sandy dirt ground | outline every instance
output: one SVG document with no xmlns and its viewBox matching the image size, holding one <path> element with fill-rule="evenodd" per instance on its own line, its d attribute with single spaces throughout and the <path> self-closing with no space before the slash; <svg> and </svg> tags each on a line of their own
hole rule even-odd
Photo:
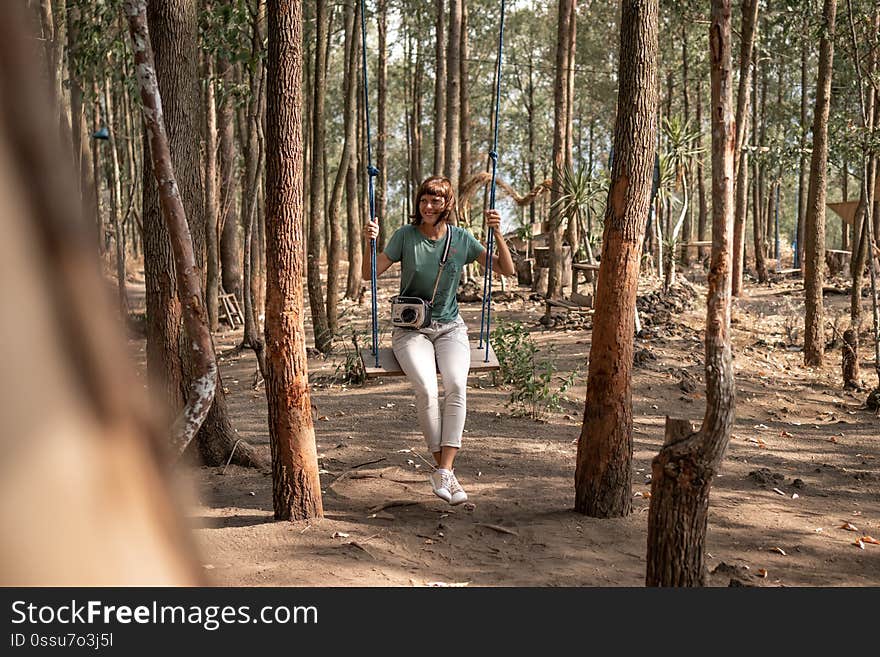
<svg viewBox="0 0 880 657">
<path fill-rule="evenodd" d="M 225 586 L 642 586 L 644 579 L 651 462 L 662 442 L 666 415 L 700 422 L 705 408 L 702 337 L 705 288 L 695 279 L 691 304 L 686 286 L 668 305 L 657 301 L 656 282 L 645 280 L 640 291 L 644 332 L 636 339 L 633 384 L 634 428 L 633 513 L 626 518 L 598 520 L 573 512 L 574 467 L 582 413 L 591 336 L 589 314 L 560 317 L 551 328 L 538 322 L 545 308 L 525 287 L 511 289 L 494 304 L 494 318 L 522 321 L 547 359 L 553 351 L 561 375 L 579 369 L 575 386 L 566 393 L 563 408 L 540 421 L 517 415 L 507 405 L 511 392 L 484 374 L 469 377 L 467 433 L 455 469 L 471 500 L 454 508 L 433 495 L 426 480 L 429 470 L 409 384 L 403 378 L 383 378 L 352 386 L 338 380 L 345 350 L 326 358 L 309 357 L 325 518 L 308 522 L 273 522 L 271 474 L 235 466 L 191 469 L 195 506 L 188 510 L 209 583 Z M 861 538 L 880 537 L 880 471 L 878 417 L 863 406 L 868 392 L 842 390 L 839 345 L 829 352 L 821 370 L 802 366 L 803 291 L 799 281 L 781 279 L 766 287 L 751 282 L 732 312 L 737 408 L 733 435 L 711 492 L 707 541 L 709 581 L 712 586 L 880 586 L 880 546 Z M 256 359 L 249 351 L 222 358 L 221 369 L 234 425 L 242 438 L 269 454 L 265 389 L 255 383 Z M 849 297 L 827 293 L 828 342 L 834 338 L 833 323 L 844 329 Z M 369 297 L 363 305 L 344 302 L 342 324 L 369 332 Z M 216 334 L 218 353 L 228 353 L 241 339 L 241 329 Z M 462 303 L 462 314 L 475 336 L 480 323 L 480 303 Z M 863 380 L 874 388 L 873 355 L 863 348 Z M 397 281 L 392 277 L 381 280 L 380 309 L 384 311 Z M 144 341 L 132 340 L 132 347 L 143 360 Z"/>
</svg>

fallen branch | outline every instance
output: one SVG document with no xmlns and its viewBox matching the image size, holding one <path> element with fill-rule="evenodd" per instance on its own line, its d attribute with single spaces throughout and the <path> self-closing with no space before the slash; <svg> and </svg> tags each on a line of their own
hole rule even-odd
<svg viewBox="0 0 880 657">
<path fill-rule="evenodd" d="M 486 523 L 476 523 L 474 525 L 488 528 L 500 533 L 516 536 L 520 535 L 514 530 L 498 525 Z"/>
</svg>

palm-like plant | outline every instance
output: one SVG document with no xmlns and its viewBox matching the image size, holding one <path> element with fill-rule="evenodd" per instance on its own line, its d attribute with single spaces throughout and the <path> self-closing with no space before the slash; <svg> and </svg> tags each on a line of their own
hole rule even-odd
<svg viewBox="0 0 880 657">
<path fill-rule="evenodd" d="M 560 220 L 576 221 L 579 226 L 583 226 L 584 220 L 589 216 L 601 217 L 603 208 L 606 201 L 609 187 L 609 179 L 607 174 L 601 173 L 593 177 L 584 167 L 574 170 L 566 166 L 562 172 L 560 182 L 561 194 L 552 207 L 558 208 Z M 586 237 L 586 247 L 592 261 L 592 237 L 591 230 L 581 231 Z"/>
</svg>

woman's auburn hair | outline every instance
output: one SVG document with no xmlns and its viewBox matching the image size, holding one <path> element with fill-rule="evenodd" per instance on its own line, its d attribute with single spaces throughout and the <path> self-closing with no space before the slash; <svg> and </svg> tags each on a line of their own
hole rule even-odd
<svg viewBox="0 0 880 657">
<path fill-rule="evenodd" d="M 438 221 L 445 221 L 452 224 L 452 216 L 456 206 L 456 196 L 451 182 L 447 177 L 441 176 L 431 176 L 423 181 L 418 188 L 415 199 L 415 207 L 413 216 L 411 217 L 413 225 L 418 225 L 422 223 L 423 219 L 420 212 L 420 201 L 423 196 L 427 195 L 436 196 L 444 198 L 445 202 L 444 208 L 440 216 Z"/>
</svg>

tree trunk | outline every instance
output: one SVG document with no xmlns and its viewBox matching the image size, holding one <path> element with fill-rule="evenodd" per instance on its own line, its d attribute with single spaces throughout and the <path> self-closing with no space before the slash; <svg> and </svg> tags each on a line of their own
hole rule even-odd
<svg viewBox="0 0 880 657">
<path fill-rule="evenodd" d="M 570 34 L 576 0 L 560 0 L 558 11 L 557 44 L 555 64 L 554 106 L 553 167 L 553 181 L 551 190 L 550 228 L 548 241 L 549 253 L 549 263 L 547 293 L 548 298 L 559 297 L 563 294 L 562 283 L 564 217 L 557 202 L 562 194 L 562 179 L 566 158 L 568 104 L 570 100 L 568 96 L 568 75 L 570 47 Z"/>
<path fill-rule="evenodd" d="M 566 170 L 574 172 L 574 160 L 573 155 L 574 139 L 573 120 L 575 97 L 576 42 L 577 22 L 577 1 L 573 0 L 570 15 L 570 27 L 568 37 L 568 67 L 566 73 L 566 136 L 564 153 Z M 569 245 L 572 261 L 576 258 L 578 243 L 578 225 L 577 214 L 569 216 L 564 234 L 563 242 Z"/>
<path fill-rule="evenodd" d="M 117 129 L 114 112 L 114 105 L 109 79 L 105 78 L 104 87 L 104 98 L 107 122 L 110 136 L 108 142 L 112 166 L 111 170 L 112 184 L 112 217 L 116 255 L 117 288 L 120 314 L 122 318 L 127 318 L 129 310 L 126 289 L 126 265 L 124 235 L 122 223 L 122 199 L 119 162 L 116 137 Z"/>
<path fill-rule="evenodd" d="M 360 70 L 358 54 L 358 28 L 360 17 L 360 3 L 355 0 L 351 10 L 351 31 L 347 80 L 348 101 L 345 106 L 345 124 L 346 128 L 345 145 L 349 152 L 349 160 L 346 175 L 346 200 L 348 260 L 349 264 L 345 297 L 349 299 L 359 299 L 363 287 L 361 273 L 362 253 L 361 236 L 360 207 L 358 198 L 357 169 L 358 158 L 357 139 L 357 127 L 358 123 L 357 102 L 358 78 Z"/>
<path fill-rule="evenodd" d="M 204 131 L 205 152 L 204 157 L 204 187 L 206 223 L 206 306 L 210 330 L 215 333 L 219 327 L 219 259 L 218 236 L 218 218 L 219 212 L 217 182 L 217 110 L 214 80 L 214 70 L 213 59 L 210 53 L 203 53 L 205 95 L 204 108 L 205 112 Z"/>
<path fill-rule="evenodd" d="M 800 123 L 801 131 L 798 182 L 798 209 L 796 239 L 796 246 L 794 254 L 794 267 L 800 268 L 803 277 L 804 243 L 804 232 L 807 194 L 807 128 L 808 124 L 807 107 L 808 93 L 807 89 L 808 79 L 808 55 L 812 45 L 812 35 L 809 29 L 809 20 L 808 13 L 804 11 L 804 23 L 802 31 L 800 102 Z"/>
<path fill-rule="evenodd" d="M 183 205 L 187 211 L 196 265 L 201 270 L 204 256 L 205 223 L 199 170 L 200 98 L 198 82 L 198 50 L 196 6 L 183 0 L 163 0 L 150 3 L 147 13 L 155 58 L 155 70 L 162 101 L 172 160 Z M 147 286 L 148 346 L 148 372 L 152 355 L 154 373 L 158 373 L 164 383 L 166 396 L 177 403 L 172 408 L 180 408 L 183 391 L 202 375 L 189 373 L 188 346 L 180 331 L 181 304 L 174 290 L 174 267 L 167 233 L 161 225 L 157 201 L 157 189 L 151 176 L 144 175 L 144 215 L 145 233 L 149 222 L 153 231 L 151 253 L 145 255 Z M 224 465 L 231 454 L 237 464 L 260 465 L 262 461 L 248 444 L 239 442 L 230 424 L 222 384 L 217 386 L 212 404 L 198 436 L 198 449 L 203 462 L 209 465 Z M 149 161 L 150 154 L 147 150 L 144 161 Z"/>
<path fill-rule="evenodd" d="M 747 209 L 748 175 L 748 152 L 744 151 L 749 127 L 749 95 L 752 51 L 757 29 L 758 0 L 742 0 L 742 19 L 739 79 L 736 116 L 736 147 L 734 155 L 734 168 L 736 172 L 736 184 L 735 188 L 736 200 L 734 227 L 732 283 L 732 294 L 737 296 L 741 294 L 744 262 L 745 226 Z"/>
<path fill-rule="evenodd" d="M 80 39 L 79 34 L 80 8 L 71 2 L 66 4 L 67 64 L 71 111 L 71 131 L 74 160 L 77 164 L 80 177 L 80 191 L 88 216 L 97 213 L 96 182 L 90 168 L 92 157 L 92 148 L 90 136 L 85 122 L 82 85 L 77 74 L 77 64 L 79 57 Z"/>
<path fill-rule="evenodd" d="M 703 154 L 701 153 L 697 158 L 696 170 L 697 174 L 698 198 L 699 208 L 697 234 L 697 240 L 701 242 L 706 241 L 706 232 L 708 220 L 708 208 L 705 189 L 705 176 L 703 162 Z M 702 96 L 703 80 L 702 75 L 698 78 L 699 82 L 695 108 L 697 127 L 697 150 L 702 151 Z M 709 255 L 709 250 L 701 245 L 698 249 L 699 257 L 702 262 Z"/>
<path fill-rule="evenodd" d="M 244 292 L 241 285 L 242 275 L 239 268 L 242 262 L 238 250 L 238 233 L 240 224 L 235 211 L 236 150 L 235 145 L 235 114 L 233 104 L 234 83 L 233 66 L 229 60 L 222 56 L 218 58 L 217 71 L 223 90 L 217 110 L 217 122 L 219 141 L 219 153 L 220 180 L 218 200 L 219 207 L 213 240 L 220 242 L 225 238 L 227 243 L 224 247 L 218 243 L 217 250 L 218 264 L 224 287 L 225 292 L 234 294 L 243 301 Z M 231 289 L 225 287 L 227 281 L 232 285 Z M 222 251 L 225 247 L 225 258 Z"/>
<path fill-rule="evenodd" d="M 468 38 L 467 34 L 468 22 L 467 0 L 461 0 L 461 15 L 459 57 L 459 78 L 460 82 L 459 111 L 460 126 L 459 130 L 460 146 L 460 158 L 458 174 L 458 180 L 462 183 L 470 178 L 470 117 L 468 71 Z M 467 198 L 460 198 L 459 211 L 466 225 L 470 225 L 468 202 Z"/>
<path fill-rule="evenodd" d="M 753 243 L 756 271 L 760 284 L 768 281 L 763 245 L 764 231 L 762 194 L 763 178 L 763 167 L 757 149 L 754 164 L 753 201 Z M 756 58 L 752 83 L 753 100 L 752 105 L 753 128 L 752 133 L 754 146 L 758 148 L 763 146 L 764 127 L 759 122 L 760 118 L 759 114 L 758 77 L 758 58 Z M 761 100 L 761 106 L 765 103 L 766 87 L 763 88 L 764 94 Z"/>
<path fill-rule="evenodd" d="M 387 159 L 387 11 L 388 0 L 377 0 L 378 24 L 377 119 L 376 153 L 378 174 L 376 182 L 375 199 L 375 206 L 380 226 L 380 230 L 377 242 L 377 253 L 383 253 L 391 224 L 387 215 L 387 192 L 388 186 Z"/>
<path fill-rule="evenodd" d="M 825 259 L 825 212 L 827 176 L 828 125 L 829 118 L 836 8 L 837 0 L 825 0 L 823 10 L 823 33 L 820 41 L 819 68 L 813 128 L 813 140 L 809 186 L 805 222 L 804 284 L 806 305 L 804 343 L 804 363 L 808 366 L 822 366 L 825 342 L 824 327 L 824 312 L 822 295 Z"/>
<path fill-rule="evenodd" d="M 702 428 L 696 434 L 688 421 L 667 418 L 665 443 L 652 464 L 652 486 L 648 523 L 646 586 L 699 586 L 705 583 L 705 542 L 710 488 L 728 443 L 734 418 L 735 385 L 730 345 L 730 313 L 731 291 L 730 245 L 733 239 L 733 183 L 735 132 L 732 114 L 732 88 L 730 0 L 713 0 L 710 28 L 710 47 L 712 82 L 713 242 L 709 280 L 705 349 L 706 407 Z"/>
<path fill-rule="evenodd" d="M 446 53 L 447 73 L 445 89 L 446 95 L 446 133 L 445 137 L 444 174 L 451 182 L 457 196 L 459 189 L 459 182 L 458 178 L 461 152 L 460 147 L 460 131 L 461 109 L 460 105 L 461 61 L 462 4 L 465 0 L 449 0 L 449 30 Z"/>
<path fill-rule="evenodd" d="M 683 23 L 682 28 L 682 95 L 684 124 L 689 125 L 690 119 L 689 112 L 688 43 L 687 32 L 689 25 Z M 691 264 L 693 253 L 689 245 L 692 240 L 692 212 L 688 207 L 682 230 L 680 254 L 680 259 L 683 267 L 688 268 Z M 688 172 L 692 170 L 692 165 L 689 157 L 684 178 L 684 186 L 689 189 L 691 180 Z M 699 124 L 696 129 L 700 130 Z"/>
<path fill-rule="evenodd" d="M 446 95 L 444 87 L 447 75 L 447 63 L 444 45 L 446 40 L 445 31 L 445 0 L 435 0 L 436 13 L 435 40 L 435 75 L 434 98 L 434 142 L 433 175 L 441 175 L 445 168 L 445 145 L 446 121 Z"/>
<path fill-rule="evenodd" d="M 622 4 L 619 58 L 619 109 L 615 127 L 613 163 L 597 289 L 585 408 L 578 448 L 575 484 L 575 511 L 595 517 L 614 517 L 627 515 L 631 511 L 632 435 L 631 379 L 635 307 L 641 247 L 649 210 L 657 129 L 657 111 L 658 1 L 651 0 L 642 3 L 626 2 Z"/>
<path fill-rule="evenodd" d="M 316 348 L 322 353 L 328 353 L 332 346 L 332 336 L 336 329 L 336 295 L 328 296 L 329 313 L 325 307 L 321 279 L 321 229 L 324 213 L 322 156 L 325 149 L 325 127 L 324 123 L 326 84 L 324 43 L 328 26 L 327 3 L 318 2 L 316 6 L 315 66 L 313 95 L 312 132 L 313 136 L 311 174 L 309 189 L 310 201 L 307 267 L 307 282 L 312 323 Z"/>
<path fill-rule="evenodd" d="M 320 483 L 308 380 L 301 279 L 303 274 L 303 217 L 302 52 L 302 4 L 268 0 L 268 37 L 266 139 L 273 146 L 267 149 L 266 216 L 267 242 L 267 280 L 266 331 L 268 376 L 266 382 L 273 471 L 273 506 L 276 520 L 300 520 L 323 517 Z"/>
<path fill-rule="evenodd" d="M 218 370 L 203 300 L 201 274 L 195 255 L 190 230 L 171 158 L 170 145 L 166 129 L 147 23 L 146 0 L 126 0 L 125 9 L 129 22 L 144 119 L 163 216 L 167 226 L 174 258 L 178 298 L 187 300 L 182 304 L 182 312 L 189 350 L 188 354 L 191 364 L 189 393 L 186 404 L 178 418 L 172 439 L 172 448 L 178 456 L 183 453 L 203 423 L 211 407 L 218 381 Z"/>
</svg>

